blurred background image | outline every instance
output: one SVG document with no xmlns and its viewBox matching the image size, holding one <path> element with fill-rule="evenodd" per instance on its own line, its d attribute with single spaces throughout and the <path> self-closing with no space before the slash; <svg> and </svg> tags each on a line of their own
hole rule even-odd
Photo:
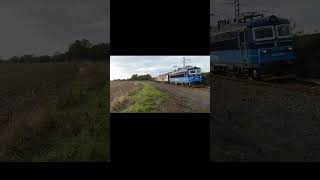
<svg viewBox="0 0 320 180">
<path fill-rule="evenodd" d="M 320 155 L 319 147 L 320 91 L 320 60 L 319 56 L 320 38 L 320 23 L 317 19 L 319 2 L 315 0 L 303 1 L 293 1 L 283 0 L 279 1 L 247 0 L 211 0 L 211 26 L 210 30 L 211 38 L 211 72 L 212 78 L 211 86 L 214 90 L 211 94 L 211 160 L 218 161 L 319 161 Z"/>
<path fill-rule="evenodd" d="M 109 140 L 108 91 L 109 67 L 108 63 L 109 47 L 109 20 L 110 2 L 105 0 L 96 0 L 90 1 L 78 0 L 64 1 L 60 0 L 50 1 L 33 0 L 28 2 L 20 1 L 7 1 L 1 2 L 0 18 L 3 23 L 0 32 L 0 79 L 1 83 L 0 90 L 0 161 L 109 161 Z"/>
</svg>

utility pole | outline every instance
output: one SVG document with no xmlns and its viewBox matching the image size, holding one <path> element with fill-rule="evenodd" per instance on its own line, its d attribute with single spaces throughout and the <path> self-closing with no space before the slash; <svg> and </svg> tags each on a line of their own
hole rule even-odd
<svg viewBox="0 0 320 180">
<path fill-rule="evenodd" d="M 183 64 L 183 68 L 185 68 L 186 61 L 191 59 L 185 59 L 187 58 L 183 57 L 183 62 L 182 60 Z"/>
<path fill-rule="evenodd" d="M 235 0 L 235 17 L 238 18 L 240 17 L 240 0 Z"/>
<path fill-rule="evenodd" d="M 234 5 L 235 11 L 235 19 L 238 19 L 240 16 L 240 0 L 234 0 L 234 2 L 223 3 L 225 4 Z"/>
</svg>

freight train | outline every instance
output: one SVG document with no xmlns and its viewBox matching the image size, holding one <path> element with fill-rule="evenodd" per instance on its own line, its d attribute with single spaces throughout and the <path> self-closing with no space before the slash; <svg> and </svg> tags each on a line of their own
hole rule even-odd
<svg viewBox="0 0 320 180">
<path fill-rule="evenodd" d="M 158 82 L 162 82 L 172 84 L 182 84 L 190 86 L 195 84 L 199 84 L 202 83 L 201 68 L 194 66 L 186 66 L 182 68 L 178 68 L 178 69 L 168 73 L 162 74 L 155 78 L 156 81 Z"/>
<path fill-rule="evenodd" d="M 288 19 L 281 18 L 274 15 L 264 17 L 262 14 L 246 16 L 233 20 L 232 23 L 230 20 L 218 21 L 218 27 L 211 30 L 211 43 L 210 47 L 211 57 L 211 72 L 216 73 L 220 72 L 246 76 L 252 79 L 265 79 L 274 77 L 285 78 L 294 76 L 294 63 L 296 58 L 293 51 L 293 38 L 291 32 L 290 23 Z"/>
</svg>

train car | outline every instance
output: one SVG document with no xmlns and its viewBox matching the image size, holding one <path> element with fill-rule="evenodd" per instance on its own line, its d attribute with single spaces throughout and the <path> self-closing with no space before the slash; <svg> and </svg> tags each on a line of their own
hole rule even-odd
<svg viewBox="0 0 320 180">
<path fill-rule="evenodd" d="M 169 83 L 169 74 L 171 73 L 164 73 L 166 74 L 162 74 L 157 77 L 157 80 L 158 82 Z"/>
<path fill-rule="evenodd" d="M 216 72 L 226 72 L 228 73 L 245 75 L 251 78 L 256 79 L 275 77 L 291 77 L 294 73 L 294 68 L 295 56 L 293 50 L 293 40 L 289 20 L 275 16 L 275 15 L 264 17 L 262 14 L 258 17 L 251 16 L 250 18 L 235 19 L 234 22 L 226 21 L 218 22 L 219 26 L 211 31 L 211 71 Z"/>
<path fill-rule="evenodd" d="M 199 67 L 193 66 L 186 66 L 182 68 L 179 68 L 169 74 L 169 83 L 178 84 L 185 84 L 189 86 L 193 84 L 200 84 L 202 81 L 201 70 Z"/>
<path fill-rule="evenodd" d="M 158 81 L 158 77 L 156 77 L 152 78 L 153 81 L 156 82 Z"/>
</svg>

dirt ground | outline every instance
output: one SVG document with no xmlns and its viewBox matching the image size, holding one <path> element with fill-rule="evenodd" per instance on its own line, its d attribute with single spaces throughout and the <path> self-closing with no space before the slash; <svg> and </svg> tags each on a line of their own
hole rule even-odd
<svg viewBox="0 0 320 180">
<path fill-rule="evenodd" d="M 320 96 L 313 94 L 307 94 L 297 91 L 273 87 L 262 86 L 252 83 L 241 82 L 223 79 L 214 78 L 212 83 L 211 106 L 211 152 L 210 154 L 211 160 L 220 161 L 320 161 Z"/>
<path fill-rule="evenodd" d="M 181 112 L 202 113 L 209 113 L 210 111 L 210 89 L 202 88 L 198 88 L 188 87 L 181 85 L 172 85 L 163 83 L 153 82 L 147 82 L 156 88 L 160 91 L 165 93 L 169 96 L 169 100 L 161 107 L 161 111 L 164 112 Z"/>
</svg>

